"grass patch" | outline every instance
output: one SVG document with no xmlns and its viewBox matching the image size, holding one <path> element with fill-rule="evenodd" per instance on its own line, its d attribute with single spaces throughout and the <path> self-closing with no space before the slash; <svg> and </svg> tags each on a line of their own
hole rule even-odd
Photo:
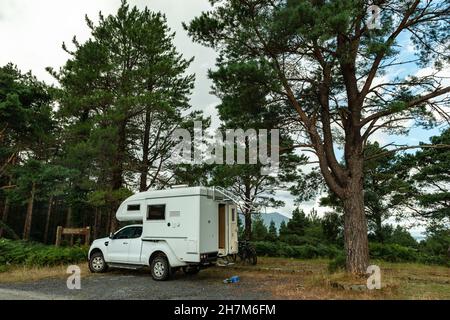
<svg viewBox="0 0 450 320">
<path fill-rule="evenodd" d="M 45 279 L 50 278 L 66 278 L 70 275 L 67 272 L 68 265 L 61 265 L 49 267 L 33 267 L 22 265 L 24 266 L 11 266 L 5 271 L 0 273 L 0 283 L 10 283 L 31 282 Z M 82 263 L 78 264 L 79 268 L 80 266 L 82 278 L 90 275 L 88 268 L 87 263 Z"/>
<path fill-rule="evenodd" d="M 254 267 L 237 265 L 231 268 L 212 269 L 205 271 L 215 278 L 226 277 L 232 274 L 239 274 L 243 281 L 257 281 L 263 289 L 269 290 L 272 294 L 274 299 L 399 299 L 450 299 L 450 268 L 443 266 L 434 266 L 415 263 L 393 263 L 375 260 L 371 262 L 381 267 L 381 273 L 382 289 L 359 291 L 344 289 L 343 286 L 358 285 L 363 287 L 366 283 L 366 278 L 360 278 L 351 276 L 342 271 L 330 273 L 328 267 L 330 260 L 326 259 L 315 259 L 309 260 L 286 258 L 274 258 L 260 257 L 258 261 L 258 265 Z"/>
</svg>

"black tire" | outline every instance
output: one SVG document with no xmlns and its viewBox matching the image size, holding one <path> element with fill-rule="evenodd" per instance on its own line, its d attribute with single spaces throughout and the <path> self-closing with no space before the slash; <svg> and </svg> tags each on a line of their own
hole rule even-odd
<svg viewBox="0 0 450 320">
<path fill-rule="evenodd" d="M 195 275 L 199 273 L 200 269 L 200 267 L 196 266 L 192 266 L 188 267 L 186 266 L 182 268 L 184 273 L 187 275 Z"/>
<path fill-rule="evenodd" d="M 101 252 L 96 252 L 91 255 L 91 256 L 89 260 L 89 270 L 93 273 L 103 273 L 107 271 L 108 267 L 108 266 Z"/>
<path fill-rule="evenodd" d="M 163 281 L 169 279 L 169 278 L 171 274 L 171 268 L 167 259 L 165 255 L 157 255 L 151 262 L 151 266 L 150 264 L 152 278 L 157 281 Z"/>
<path fill-rule="evenodd" d="M 176 273 L 181 270 L 181 267 L 173 267 L 171 270 L 171 274 L 172 276 Z"/>
</svg>

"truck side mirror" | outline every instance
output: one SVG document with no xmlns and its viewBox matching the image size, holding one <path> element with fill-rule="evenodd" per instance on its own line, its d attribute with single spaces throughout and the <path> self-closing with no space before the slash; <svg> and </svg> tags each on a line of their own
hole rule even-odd
<svg viewBox="0 0 450 320">
<path fill-rule="evenodd" d="M 109 236 L 110 239 L 113 239 L 114 234 L 111 232 Z"/>
</svg>

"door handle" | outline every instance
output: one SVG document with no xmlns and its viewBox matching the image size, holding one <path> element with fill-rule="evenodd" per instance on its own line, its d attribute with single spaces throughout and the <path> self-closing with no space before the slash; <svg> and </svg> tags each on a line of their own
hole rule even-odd
<svg viewBox="0 0 450 320">
<path fill-rule="evenodd" d="M 128 244 L 128 242 L 123 242 L 123 244 Z"/>
</svg>

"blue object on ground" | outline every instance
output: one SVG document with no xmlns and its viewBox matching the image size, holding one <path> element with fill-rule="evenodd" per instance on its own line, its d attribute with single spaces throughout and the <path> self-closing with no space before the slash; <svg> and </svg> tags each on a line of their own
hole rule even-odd
<svg viewBox="0 0 450 320">
<path fill-rule="evenodd" d="M 226 283 L 236 283 L 240 281 L 240 277 L 238 276 L 231 276 L 233 277 L 224 280 L 223 282 Z"/>
</svg>

